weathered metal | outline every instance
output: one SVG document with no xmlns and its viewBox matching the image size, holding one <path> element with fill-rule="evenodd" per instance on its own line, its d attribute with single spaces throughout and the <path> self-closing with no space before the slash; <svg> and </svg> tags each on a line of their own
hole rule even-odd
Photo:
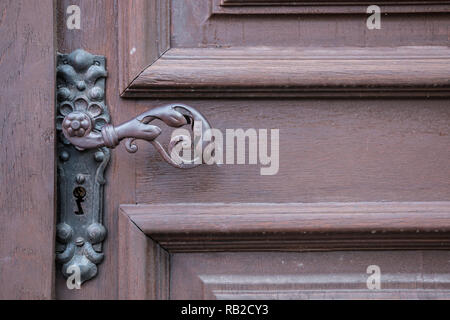
<svg viewBox="0 0 450 320">
<path fill-rule="evenodd" d="M 138 149 L 133 141 L 140 139 L 150 142 L 168 163 L 177 168 L 192 168 L 202 164 L 196 159 L 186 162 L 174 161 L 171 156 L 173 148 L 184 141 L 191 141 L 190 137 L 179 136 L 169 144 L 168 152 L 156 139 L 161 133 L 161 129 L 149 123 L 157 119 L 174 128 L 190 125 L 195 130 L 194 124 L 200 124 L 203 131 L 210 129 L 210 125 L 203 115 L 193 108 L 182 104 L 172 104 L 152 109 L 118 126 L 112 126 L 108 109 L 105 102 L 106 59 L 102 56 L 96 56 L 80 49 L 68 54 L 58 54 L 57 77 L 57 106 L 58 154 L 58 214 L 56 259 L 62 266 L 62 273 L 67 277 L 75 270 L 79 270 L 81 283 L 97 276 L 97 265 L 103 260 L 102 243 L 106 236 L 106 228 L 102 225 L 103 211 L 103 187 L 105 183 L 104 173 L 110 158 L 110 149 L 115 148 L 125 139 L 127 152 L 135 153 Z"/>
</svg>

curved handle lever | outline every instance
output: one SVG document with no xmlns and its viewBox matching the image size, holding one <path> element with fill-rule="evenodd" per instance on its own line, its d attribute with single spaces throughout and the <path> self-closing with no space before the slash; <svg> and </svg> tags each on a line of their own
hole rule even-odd
<svg viewBox="0 0 450 320">
<path fill-rule="evenodd" d="M 98 266 L 104 257 L 102 244 L 108 233 L 103 225 L 103 193 L 106 180 L 104 173 L 110 158 L 110 150 L 126 140 L 125 148 L 132 154 L 138 150 L 135 140 L 145 140 L 152 144 L 168 163 L 177 168 L 192 168 L 201 164 L 203 159 L 188 160 L 176 154 L 180 143 L 183 150 L 192 148 L 192 138 L 184 133 L 172 138 L 167 150 L 156 140 L 161 134 L 161 129 L 151 123 L 155 120 L 160 120 L 170 127 L 178 128 L 190 125 L 196 138 L 212 127 L 202 114 L 193 108 L 182 104 L 172 104 L 152 109 L 118 126 L 112 125 L 108 108 L 105 99 L 105 84 L 107 76 L 105 57 L 91 54 L 83 50 L 79 49 L 69 54 L 58 54 L 57 75 L 57 106 L 56 127 L 58 131 L 58 216 L 56 250 L 56 259 L 62 266 L 62 274 L 67 277 L 73 274 L 78 279 L 80 284 L 96 276 Z"/>
<path fill-rule="evenodd" d="M 201 123 L 202 133 L 212 128 L 203 115 L 192 107 L 182 104 L 171 104 L 165 106 L 154 108 L 122 124 L 115 126 L 108 124 L 104 125 L 100 131 L 94 131 L 94 121 L 88 114 L 80 111 L 74 111 L 68 114 L 62 122 L 62 130 L 66 139 L 72 144 L 80 150 L 90 149 L 102 147 L 114 148 L 120 144 L 122 140 L 127 139 L 126 144 L 126 148 L 128 152 L 133 153 L 137 152 L 138 148 L 133 142 L 138 139 L 150 142 L 161 155 L 165 161 L 177 168 L 193 168 L 203 163 L 196 158 L 188 162 L 184 161 L 175 161 L 172 157 L 172 151 L 176 144 L 192 140 L 184 136 L 179 136 L 170 143 L 167 152 L 164 148 L 156 139 L 162 132 L 158 126 L 149 124 L 157 119 L 162 121 L 170 127 L 178 128 L 186 125 L 190 125 L 192 130 L 196 130 L 194 124 Z"/>
</svg>

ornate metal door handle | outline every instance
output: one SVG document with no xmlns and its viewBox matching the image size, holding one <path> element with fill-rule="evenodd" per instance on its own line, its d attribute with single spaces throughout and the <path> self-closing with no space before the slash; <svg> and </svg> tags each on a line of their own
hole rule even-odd
<svg viewBox="0 0 450 320">
<path fill-rule="evenodd" d="M 177 140 L 171 143 L 167 152 L 163 147 L 156 139 L 161 133 L 161 128 L 150 124 L 153 120 L 158 119 L 162 121 L 170 127 L 181 127 L 187 125 L 191 125 L 194 131 L 194 123 L 202 122 L 201 130 L 206 130 L 210 129 L 210 125 L 203 115 L 193 108 L 182 104 L 171 104 L 165 106 L 152 109 L 116 127 L 110 124 L 104 125 L 100 131 L 96 131 L 93 124 L 94 120 L 91 114 L 80 111 L 73 111 L 66 116 L 62 121 L 61 127 L 65 138 L 80 151 L 82 150 L 105 147 L 110 148 L 115 148 L 122 140 L 127 139 L 126 144 L 127 151 L 134 154 L 138 149 L 133 142 L 138 139 L 145 140 L 151 143 L 162 156 L 165 161 L 177 168 L 192 168 L 201 164 L 194 158 L 190 163 L 174 161 L 171 156 L 175 143 L 181 143 L 185 137 L 181 136 Z"/>
<path fill-rule="evenodd" d="M 105 100 L 106 59 L 102 56 L 96 56 L 80 49 L 68 54 L 58 54 L 57 79 L 57 109 L 58 150 L 59 154 L 58 167 L 58 215 L 56 257 L 57 261 L 62 264 L 62 271 L 65 277 L 78 272 L 80 283 L 93 278 L 97 273 L 97 265 L 103 260 L 102 243 L 106 236 L 106 230 L 102 224 L 104 172 L 110 157 L 110 149 L 114 148 L 125 139 L 127 152 L 135 153 L 138 149 L 134 141 L 140 139 L 150 142 L 168 163 L 177 168 L 193 168 L 203 163 L 196 158 L 189 162 L 174 161 L 172 151 L 176 144 L 192 140 L 188 137 L 179 136 L 170 143 L 167 151 L 156 139 L 161 133 L 161 129 L 150 123 L 157 119 L 162 121 L 168 126 L 177 128 L 188 125 L 194 130 L 208 131 L 210 125 L 203 115 L 193 108 L 182 104 L 172 104 L 152 109 L 118 126 L 112 126 Z"/>
</svg>

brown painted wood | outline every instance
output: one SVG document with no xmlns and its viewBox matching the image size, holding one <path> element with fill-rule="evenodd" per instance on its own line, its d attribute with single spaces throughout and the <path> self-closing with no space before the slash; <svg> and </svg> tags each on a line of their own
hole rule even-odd
<svg viewBox="0 0 450 320">
<path fill-rule="evenodd" d="M 450 76 L 450 49 L 446 47 L 371 48 L 308 49 L 290 48 L 259 48 L 252 47 L 235 49 L 171 49 L 138 76 L 127 89 L 125 96 L 154 97 L 286 97 L 360 97 L 372 96 L 376 97 L 393 96 L 413 97 L 450 96 L 450 86 L 448 80 Z"/>
<path fill-rule="evenodd" d="M 436 203 L 310 204 L 243 204 L 227 205 L 221 204 L 121 206 L 119 250 L 123 253 L 120 260 L 122 298 L 149 298 L 148 293 L 157 290 L 162 282 L 166 291 L 170 280 L 170 299 L 450 299 L 450 285 L 448 271 L 448 251 L 388 251 L 396 240 L 389 231 L 397 230 L 405 240 L 409 237 L 410 249 L 417 245 L 424 226 L 429 223 L 430 230 L 449 223 L 450 207 L 448 203 Z M 304 252 L 311 250 L 311 246 L 296 247 L 292 253 L 290 244 L 307 239 L 312 240 L 309 245 L 316 246 L 314 233 L 329 241 L 322 243 L 321 249 L 330 250 L 336 249 L 335 244 L 345 242 L 337 236 L 340 231 L 348 235 L 349 230 L 369 230 L 382 227 L 378 231 L 386 236 L 385 242 L 377 240 L 383 247 L 382 251 L 353 251 L 357 249 L 369 248 L 371 240 L 366 236 L 360 235 L 347 242 L 346 251 L 322 252 Z M 381 268 L 381 290 L 367 290 L 367 267 L 375 264 Z M 155 240 L 170 253 L 170 279 L 167 256 L 158 258 L 149 247 Z M 438 242 L 427 236 L 423 243 L 432 242 L 439 248 Z M 429 219 L 422 226 L 420 220 L 413 218 L 415 214 L 422 219 Z M 358 240 L 366 241 L 365 246 L 359 246 Z M 448 239 L 448 229 L 441 240 Z M 402 241 L 405 249 L 408 241 Z M 273 252 L 277 247 L 281 252 Z M 200 250 L 206 253 L 193 253 Z"/>
<path fill-rule="evenodd" d="M 435 13 L 414 12 L 413 10 L 407 14 L 390 14 L 383 11 L 381 30 L 368 30 L 366 24 L 367 16 L 365 7 L 357 10 L 359 14 L 332 14 L 326 12 L 328 5 L 310 9 L 318 14 L 283 14 L 275 12 L 276 7 L 262 7 L 258 9 L 266 14 L 250 14 L 245 11 L 252 8 L 247 6 L 235 7 L 222 7 L 226 9 L 236 9 L 236 14 L 221 14 L 215 13 L 210 0 L 172 0 L 171 11 L 171 48 L 210 48 L 255 47 L 264 46 L 280 48 L 289 47 L 305 48 L 312 47 L 338 48 L 343 47 L 389 47 L 412 46 L 437 46 L 449 44 L 448 30 L 450 15 L 439 10 Z M 354 5 L 339 7 L 346 13 L 350 12 Z M 290 12 L 303 7 L 283 7 Z M 408 6 L 403 5 L 399 7 L 408 11 Z"/>
<path fill-rule="evenodd" d="M 450 199 L 450 138 L 449 109 L 447 100 L 405 99 L 366 99 L 358 100 L 338 99 L 270 100 L 259 99 L 235 100 L 183 100 L 183 102 L 194 106 L 207 116 L 214 127 L 224 132 L 228 128 L 280 128 L 280 166 L 278 174 L 273 176 L 260 176 L 260 165 L 240 165 L 206 166 L 186 171 L 172 170 L 151 147 L 141 143 L 140 155 L 136 160 L 137 183 L 136 196 L 138 203 L 166 203 L 219 202 L 223 203 L 246 202 L 367 202 L 388 201 L 392 202 L 443 201 Z M 171 137 L 166 134 L 160 140 L 167 143 Z M 137 110 L 142 113 L 147 105 L 142 103 Z"/>
<path fill-rule="evenodd" d="M 424 97 L 437 96 L 444 97 L 449 95 L 448 81 L 449 63 L 447 47 L 439 47 L 436 43 L 443 40 L 448 46 L 448 16 L 436 15 L 430 28 L 429 19 L 416 10 L 404 11 L 417 14 L 411 18 L 408 34 L 403 34 L 404 19 L 383 16 L 383 29 L 368 34 L 364 21 L 365 17 L 338 19 L 332 16 L 320 20 L 325 29 L 310 28 L 317 23 L 318 17 L 310 19 L 284 17 L 281 22 L 278 13 L 265 8 L 279 6 L 279 2 L 269 1 L 255 5 L 248 1 L 226 2 L 214 1 L 214 10 L 210 10 L 211 0 L 194 1 L 174 0 L 171 5 L 162 5 L 160 1 L 143 2 L 123 1 L 121 5 L 119 25 L 119 39 L 121 75 L 121 93 L 123 97 L 183 98 L 190 97 L 337 97 Z M 256 25 L 246 11 L 249 7 L 266 12 L 269 17 Z M 221 19 L 216 8 L 234 8 L 238 6 L 237 18 Z M 312 14 L 321 11 L 297 2 L 287 1 L 291 5 L 282 7 L 290 13 L 299 14 L 294 8 L 310 8 Z M 441 1 L 436 11 L 441 13 L 450 10 L 449 1 Z M 421 1 L 422 8 L 432 8 L 437 2 Z M 351 12 L 352 4 L 338 6 L 342 12 Z M 409 2 L 398 1 L 400 8 L 406 9 Z M 328 3 L 321 3 L 320 8 L 329 8 Z M 148 32 L 152 33 L 152 41 L 148 41 Z M 424 37 L 437 40 L 423 42 Z M 170 20 L 172 25 L 171 35 L 168 26 Z M 418 30 L 412 32 L 410 28 L 418 26 Z M 329 39 L 329 34 L 335 34 L 335 39 Z M 365 14 L 365 10 L 358 9 L 361 14 Z M 195 11 L 195 15 L 185 14 Z"/>
<path fill-rule="evenodd" d="M 448 268 L 449 252 L 423 251 L 382 251 L 374 252 L 347 251 L 343 252 L 315 252 L 277 253 L 273 252 L 255 253 L 188 253 L 174 254 L 172 258 L 171 299 L 342 299 L 450 299 L 450 286 Z M 367 268 L 371 265 L 379 266 L 381 273 L 381 290 L 367 290 Z"/>
<path fill-rule="evenodd" d="M 130 1 L 118 1 L 118 6 L 119 28 L 118 32 L 119 40 L 119 57 L 120 61 L 119 72 L 119 87 L 121 94 L 125 91 L 129 85 L 147 66 L 155 61 L 169 49 L 170 39 L 170 21 L 169 17 L 170 9 L 170 1 L 163 0 L 151 1 L 144 0 Z M 145 41 L 142 40 L 144 35 Z"/>
<path fill-rule="evenodd" d="M 372 3 L 369 1 L 357 0 L 345 0 L 347 1 L 337 0 L 320 1 L 310 0 L 301 0 L 303 1 L 295 0 L 219 0 L 221 6 L 281 6 L 279 5 L 288 6 L 304 6 L 316 4 L 317 5 L 327 6 L 335 4 L 343 5 L 354 4 L 365 5 L 369 5 Z M 432 5 L 438 3 L 448 3 L 449 1 L 424 0 L 420 1 L 401 0 L 389 1 L 380 1 L 379 4 L 382 5 L 394 5 L 417 4 L 425 4 Z"/>
<path fill-rule="evenodd" d="M 121 206 L 121 211 L 145 234 L 171 252 L 220 251 L 244 251 L 269 250 L 274 251 L 334 250 L 375 249 L 448 249 L 450 245 L 450 202 L 409 203 L 368 203 L 360 202 L 356 203 L 281 204 L 262 203 L 258 204 L 196 204 Z"/>
<path fill-rule="evenodd" d="M 106 102 L 109 108 L 113 123 L 118 124 L 126 121 L 136 114 L 134 101 L 122 101 L 119 96 L 119 70 L 118 45 L 117 41 L 118 33 L 117 25 L 118 9 L 117 1 L 104 0 L 100 1 L 58 1 L 58 52 L 69 53 L 76 49 L 81 48 L 95 54 L 107 56 L 107 63 L 108 77 L 106 83 Z M 135 203 L 134 189 L 135 183 L 135 172 L 134 161 L 137 156 L 130 155 L 121 147 L 113 150 L 111 160 L 105 176 L 107 181 L 105 192 L 104 223 L 108 231 L 107 239 L 104 243 L 105 260 L 98 266 L 99 273 L 95 279 L 84 283 L 81 290 L 67 290 L 66 283 L 58 268 L 56 282 L 56 299 L 118 299 L 118 293 L 118 214 L 118 206 L 122 203 Z M 66 8 L 73 3 L 80 6 L 82 18 L 81 25 L 81 30 L 67 30 L 66 25 Z"/>
<path fill-rule="evenodd" d="M 356 0 L 345 1 L 339 0 L 320 1 L 308 0 L 304 1 L 292 0 L 213 0 L 213 12 L 216 14 L 351 14 L 358 14 L 365 13 L 368 6 L 373 5 L 375 2 Z M 407 13 L 440 12 L 448 12 L 450 9 L 450 1 L 440 1 L 428 0 L 420 1 L 400 0 L 398 1 L 377 1 L 376 5 L 380 6 L 383 13 Z"/>
<path fill-rule="evenodd" d="M 288 6 L 303 6 L 315 4 L 317 5 L 328 6 L 334 4 L 346 5 L 351 4 L 369 5 L 372 3 L 370 1 L 356 0 L 329 0 L 325 1 L 307 0 L 243 0 L 219 0 L 221 6 L 281 6 L 279 5 Z M 420 1 L 402 0 L 396 0 L 394 1 L 390 0 L 388 1 L 380 1 L 379 3 L 380 5 L 385 4 L 393 5 L 404 4 L 419 3 L 432 5 L 438 3 L 448 3 L 449 1 L 424 0 Z"/>
<path fill-rule="evenodd" d="M 156 242 L 142 232 L 130 218 L 128 215 L 121 211 L 119 215 L 119 259 L 118 263 L 119 279 L 119 299 L 140 299 L 167 300 L 169 297 L 169 254 Z"/>
<path fill-rule="evenodd" d="M 54 244 L 55 200 L 54 196 L 55 166 L 54 112 L 55 62 L 54 2 L 50 0 L 40 1 L 37 7 L 33 1 L 19 0 L 15 1 L 1 1 L 0 7 L 0 182 L 0 299 L 51 299 L 54 295 Z"/>
<path fill-rule="evenodd" d="M 448 68 L 449 22 L 448 3 L 444 1 L 396 2 L 390 8 L 411 14 L 389 14 L 382 19 L 383 30 L 369 32 L 365 26 L 365 14 L 335 14 L 330 0 L 314 14 L 299 14 L 298 9 L 317 10 L 309 6 L 279 6 L 272 1 L 258 7 L 229 2 L 217 11 L 218 0 L 136 0 L 64 1 L 58 4 L 58 50 L 67 53 L 79 47 L 108 59 L 107 101 L 115 124 L 120 123 L 152 107 L 174 102 L 182 102 L 198 108 L 216 128 L 280 128 L 280 173 L 274 177 L 261 177 L 258 166 L 207 166 L 187 171 L 176 170 L 165 163 L 149 144 L 140 143 L 137 155 L 129 155 L 121 148 L 116 149 L 107 176 L 105 222 L 109 232 L 105 247 L 106 260 L 99 267 L 99 277 L 84 284 L 82 291 L 68 291 L 61 276 L 57 276 L 56 295 L 59 299 L 259 298 L 449 298 L 447 269 L 450 154 L 448 100 Z M 379 263 L 386 272 L 389 290 L 369 293 L 364 287 L 366 265 Z M 65 30 L 64 9 L 70 4 L 80 4 L 83 13 L 82 30 Z M 293 263 L 298 260 L 307 261 L 308 266 L 302 273 L 294 266 L 282 269 L 278 262 Z M 338 7 L 346 13 L 361 9 L 351 4 Z M 298 281 L 286 289 L 282 280 L 287 276 Z M 168 129 L 164 132 L 161 141 L 168 141 Z M 338 275 L 334 284 L 328 285 L 334 274 Z M 283 10 L 293 14 L 278 14 Z"/>
</svg>

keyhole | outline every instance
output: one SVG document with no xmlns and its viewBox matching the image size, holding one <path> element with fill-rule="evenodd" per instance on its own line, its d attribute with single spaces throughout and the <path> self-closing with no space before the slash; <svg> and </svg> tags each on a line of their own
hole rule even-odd
<svg viewBox="0 0 450 320">
<path fill-rule="evenodd" d="M 82 202 L 83 203 L 86 196 L 86 190 L 82 187 L 78 187 L 74 189 L 73 194 L 76 199 L 77 209 L 75 212 L 76 215 L 83 215 L 84 213 L 82 206 Z"/>
</svg>

